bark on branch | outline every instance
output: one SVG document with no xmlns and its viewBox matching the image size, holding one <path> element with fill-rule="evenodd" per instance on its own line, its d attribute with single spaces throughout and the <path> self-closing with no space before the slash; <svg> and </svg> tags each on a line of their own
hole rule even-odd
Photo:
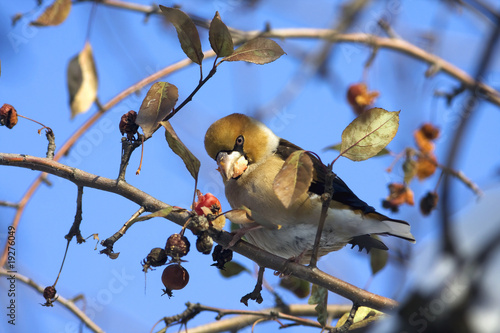
<svg viewBox="0 0 500 333">
<path fill-rule="evenodd" d="M 170 206 L 131 185 L 123 181 L 111 179 L 91 174 L 82 170 L 62 164 L 51 159 L 19 154 L 0 153 L 0 165 L 26 168 L 45 172 L 68 180 L 79 186 L 89 187 L 117 194 L 143 207 L 147 211 L 153 212 Z M 304 266 L 271 254 L 243 241 L 239 241 L 234 246 L 232 250 L 254 261 L 260 266 L 280 271 L 286 266 L 288 272 L 292 275 L 323 287 L 360 305 L 380 310 L 386 310 L 394 308 L 399 304 L 394 300 L 371 293 L 325 273 L 318 269 Z M 166 218 L 179 225 L 183 226 L 191 214 L 187 211 L 181 211 L 173 210 Z M 215 241 L 223 246 L 228 246 L 233 237 L 229 232 L 212 234 Z"/>
</svg>

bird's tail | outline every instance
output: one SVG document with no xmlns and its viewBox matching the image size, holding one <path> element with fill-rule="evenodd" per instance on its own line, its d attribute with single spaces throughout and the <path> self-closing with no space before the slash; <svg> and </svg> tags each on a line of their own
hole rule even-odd
<svg viewBox="0 0 500 333">
<path fill-rule="evenodd" d="M 410 226 L 407 222 L 400 220 L 391 219 L 387 219 L 382 221 L 384 223 L 388 226 L 389 226 L 390 230 L 389 232 L 385 233 L 386 234 L 404 239 L 409 241 L 413 243 L 417 243 L 414 237 L 411 233 L 410 230 Z"/>
<path fill-rule="evenodd" d="M 389 235 L 401 238 L 409 241 L 413 243 L 417 243 L 414 237 L 410 231 L 410 226 L 408 222 L 402 220 L 392 219 L 384 215 L 377 213 L 370 213 L 370 215 L 378 220 L 386 226 L 385 231 L 376 234 L 385 235 Z"/>
</svg>

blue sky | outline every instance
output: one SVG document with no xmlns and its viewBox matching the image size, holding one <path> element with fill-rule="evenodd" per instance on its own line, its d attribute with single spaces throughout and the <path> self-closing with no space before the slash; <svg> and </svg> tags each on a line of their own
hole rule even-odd
<svg viewBox="0 0 500 333">
<path fill-rule="evenodd" d="M 289 103 L 279 108 L 270 107 L 273 100 L 296 74 L 302 61 L 301 54 L 321 47 L 317 40 L 276 40 L 287 54 L 275 62 L 264 66 L 241 63 L 225 63 L 195 97 L 171 122 L 179 136 L 202 163 L 198 189 L 220 197 L 224 209 L 228 209 L 221 180 L 203 146 L 204 132 L 213 121 L 233 112 L 253 113 L 260 107 L 267 111 L 263 121 L 278 135 L 320 155 L 326 162 L 336 157 L 335 153 L 322 151 L 327 146 L 339 142 L 342 131 L 354 117 L 345 98 L 347 86 L 363 79 L 363 66 L 371 50 L 363 45 L 339 44 L 333 48 L 328 77 L 308 79 Z M 190 273 L 190 284 L 171 299 L 161 296 L 161 269 L 149 273 L 145 282 L 140 263 L 152 247 L 162 247 L 169 235 L 181 228 L 163 219 L 153 219 L 133 226 L 115 246 L 121 257 L 113 261 L 95 251 L 93 240 L 81 245 L 71 244 L 57 290 L 66 299 L 82 293 L 88 298 L 87 310 L 98 325 L 107 331 L 135 332 L 148 331 L 158 319 L 182 312 L 187 301 L 225 308 L 244 309 L 239 299 L 254 288 L 254 277 L 246 273 L 230 279 L 221 279 L 209 256 L 192 251 L 185 266 Z M 84 47 L 91 3 L 75 4 L 67 20 L 59 27 L 37 28 L 28 25 L 42 10 L 34 11 L 12 27 L 10 19 L 15 13 L 31 11 L 36 1 L 26 1 L 0 3 L 0 103 L 13 104 L 20 114 L 40 121 L 54 129 L 58 147 L 96 111 L 95 107 L 71 121 L 66 84 L 66 68 L 68 61 Z M 104 103 L 123 90 L 155 71 L 184 58 L 174 30 L 153 16 L 144 24 L 142 14 L 100 6 L 93 17 L 90 37 L 99 76 L 99 99 Z M 381 93 L 375 105 L 392 111 L 401 110 L 400 131 L 388 148 L 397 152 L 414 145 L 412 133 L 422 122 L 431 121 L 443 129 L 442 136 L 437 142 L 438 160 L 442 163 L 456 127 L 457 112 L 463 107 L 464 96 L 457 97 L 449 108 L 443 100 L 432 97 L 435 89 L 450 90 L 458 83 L 441 73 L 427 80 L 424 75 L 427 65 L 393 51 L 381 50 L 366 76 L 369 87 Z M 351 31 L 372 32 L 373 22 L 382 16 L 389 20 L 397 33 L 405 39 L 436 54 L 471 74 L 475 71 L 490 25 L 467 10 L 456 11 L 439 1 L 406 1 L 399 7 L 389 7 L 394 2 L 374 2 Z M 25 210 L 16 238 L 18 271 L 42 285 L 51 285 L 56 277 L 66 244 L 64 237 L 70 228 L 75 212 L 76 188 L 73 183 L 50 176 L 51 187 L 41 186 Z M 342 2 L 269 1 L 260 3 L 253 9 L 243 8 L 240 0 L 184 1 L 182 10 L 210 19 L 217 9 L 226 25 L 243 30 L 262 29 L 268 21 L 273 28 L 327 28 L 338 19 Z M 180 159 L 171 152 L 160 130 L 146 143 L 141 176 L 135 176 L 134 172 L 139 163 L 139 153 L 133 154 L 127 175 L 128 182 L 167 203 L 188 208 L 192 197 L 193 181 Z M 79 141 L 61 162 L 111 179 L 117 176 L 121 149 L 118 125 L 121 115 L 130 110 L 138 110 L 147 89 L 126 99 L 110 111 Z M 500 114 L 497 107 L 483 102 L 478 109 L 461 150 L 458 168 L 484 189 L 498 184 L 498 148 Z M 358 196 L 382 212 L 381 201 L 387 194 L 387 183 L 403 181 L 400 165 L 390 175 L 384 171 L 393 160 L 390 156 L 361 162 L 339 159 L 334 169 Z M 82 233 L 85 237 L 97 232 L 102 240 L 110 236 L 139 208 L 117 195 L 84 188 Z M 18 322 L 14 330 L 1 319 L 0 330 L 18 332 L 40 328 L 52 332 L 73 332 L 78 319 L 59 305 L 49 309 L 39 306 L 43 298 L 18 281 Z M 366 286 L 371 277 L 368 256 L 346 248 L 320 260 L 320 269 L 360 287 Z M 0 151 L 45 156 L 46 140 L 37 134 L 38 125 L 21 119 L 14 129 L 0 128 Z M 410 221 L 418 243 L 411 248 L 414 256 L 440 231 L 436 211 L 428 219 L 421 216 L 417 207 L 404 207 L 393 217 Z M 28 170 L 2 166 L 0 170 L 0 200 L 17 201 L 39 173 Z M 390 264 L 371 280 L 368 290 L 401 300 L 407 275 L 397 264 Z M 198 67 L 191 66 L 163 79 L 179 87 L 180 101 L 187 97 L 198 82 Z M 454 182 L 453 208 L 456 213 L 475 196 L 462 184 Z M 496 57 L 482 80 L 498 89 L 500 85 L 500 58 Z M 0 233 L 3 245 L 5 232 L 14 215 L 13 208 L 0 207 Z M 436 184 L 438 174 L 426 181 L 413 183 L 416 201 Z M 264 291 L 264 304 L 250 304 L 249 310 L 273 306 L 272 295 Z M 191 327 L 213 320 L 213 314 L 204 314 L 192 321 Z M 286 302 L 302 302 L 287 291 L 280 290 Z M 254 270 L 254 263 L 236 254 L 235 260 Z M 209 49 L 207 32 L 200 28 L 203 50 Z M 266 278 L 272 286 L 278 286 L 279 280 L 268 271 Z M 347 304 L 347 300 L 331 294 L 330 303 Z M 407 246 L 402 241 L 386 239 L 389 247 Z M 436 38 L 434 45 L 422 36 L 430 34 Z M 0 281 L 0 293 L 5 293 L 6 281 Z M 204 73 L 208 73 L 212 60 L 206 60 Z M 196 239 L 189 234 L 193 246 Z"/>
</svg>

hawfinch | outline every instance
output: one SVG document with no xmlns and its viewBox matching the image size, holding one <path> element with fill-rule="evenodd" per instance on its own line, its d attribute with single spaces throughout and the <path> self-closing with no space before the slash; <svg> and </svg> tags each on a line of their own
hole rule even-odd
<svg viewBox="0 0 500 333">
<path fill-rule="evenodd" d="M 324 192 L 325 178 L 325 168 L 315 155 L 309 154 L 314 166 L 313 179 L 308 191 L 286 209 L 273 190 L 273 182 L 288 156 L 301 148 L 275 135 L 270 129 L 260 122 L 245 115 L 235 113 L 218 120 L 208 128 L 205 138 L 205 148 L 210 157 L 216 160 L 225 186 L 225 194 L 229 203 L 233 209 L 248 209 L 256 227 L 247 229 L 245 236 L 247 241 L 269 252 L 286 259 L 297 258 L 300 263 L 307 263 L 311 256 L 322 207 L 321 196 Z M 408 223 L 401 220 L 395 220 L 376 212 L 374 208 L 358 198 L 339 177 L 335 177 L 333 184 L 334 189 L 330 206 L 323 230 L 319 250 L 319 256 L 341 249 L 348 243 L 369 250 L 373 248 L 388 250 L 385 244 L 369 235 L 389 235 L 415 242 Z"/>
</svg>

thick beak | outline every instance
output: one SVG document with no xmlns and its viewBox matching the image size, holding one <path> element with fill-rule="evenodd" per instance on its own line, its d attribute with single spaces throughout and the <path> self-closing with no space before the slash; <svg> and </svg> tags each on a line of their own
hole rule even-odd
<svg viewBox="0 0 500 333">
<path fill-rule="evenodd" d="M 222 176 L 224 181 L 225 182 L 232 178 L 236 178 L 240 176 L 247 167 L 247 162 L 245 157 L 240 153 L 236 151 L 229 152 L 231 153 L 223 152 L 219 152 L 216 160 L 218 165 L 218 169 Z"/>
</svg>

